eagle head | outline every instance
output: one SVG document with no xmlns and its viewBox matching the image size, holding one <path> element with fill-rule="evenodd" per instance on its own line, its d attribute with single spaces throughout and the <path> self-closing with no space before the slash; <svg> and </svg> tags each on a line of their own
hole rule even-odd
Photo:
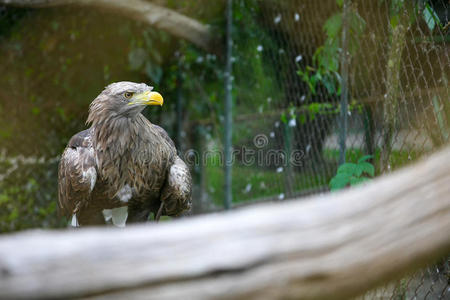
<svg viewBox="0 0 450 300">
<path fill-rule="evenodd" d="M 163 96 L 157 92 L 151 90 L 154 88 L 144 83 L 137 83 L 125 81 L 109 84 L 91 104 L 89 112 L 88 123 L 111 116 L 132 118 L 137 116 L 147 105 L 163 105 Z"/>
</svg>

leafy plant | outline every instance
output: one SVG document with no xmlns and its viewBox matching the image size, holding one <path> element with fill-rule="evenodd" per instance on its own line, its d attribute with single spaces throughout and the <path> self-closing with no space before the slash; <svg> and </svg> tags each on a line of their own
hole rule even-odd
<svg viewBox="0 0 450 300">
<path fill-rule="evenodd" d="M 329 185 L 331 191 L 334 191 L 342 189 L 348 186 L 354 186 L 370 180 L 370 177 L 374 176 L 375 169 L 373 165 L 366 161 L 372 157 L 371 155 L 367 155 L 362 157 L 355 163 L 345 163 L 340 166 L 339 167 L 335 176 L 330 180 Z"/>
<path fill-rule="evenodd" d="M 57 207 L 56 203 L 57 191 L 55 184 L 55 180 L 57 172 L 57 164 L 53 162 L 45 165 L 37 164 L 24 164 L 18 163 L 16 170 L 11 172 L 7 177 L 0 181 L 0 233 L 29 229 L 30 228 L 52 228 L 63 227 L 67 224 L 66 221 L 58 217 L 56 211 Z M 0 170 L 10 168 L 11 162 L 4 161 L 0 163 Z"/>
<path fill-rule="evenodd" d="M 296 72 L 308 86 L 312 94 L 315 95 L 317 91 L 317 86 L 320 82 L 330 95 L 339 95 L 341 91 L 341 77 L 339 73 L 339 59 L 342 51 L 340 47 L 341 45 L 341 36 L 343 25 L 343 20 L 344 14 L 341 12 L 330 17 L 324 24 L 323 29 L 327 37 L 324 44 L 317 49 L 313 56 L 313 66 L 308 66 L 304 69 L 300 69 Z M 348 52 L 352 55 L 359 49 L 359 38 L 363 32 L 366 24 L 364 20 L 352 6 L 348 14 L 349 46 Z M 337 0 L 338 5 L 342 7 L 342 1 Z"/>
</svg>

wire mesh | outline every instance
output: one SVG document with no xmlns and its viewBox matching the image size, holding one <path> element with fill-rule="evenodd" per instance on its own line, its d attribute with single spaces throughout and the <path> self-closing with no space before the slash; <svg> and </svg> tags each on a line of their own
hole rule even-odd
<svg viewBox="0 0 450 300">
<path fill-rule="evenodd" d="M 312 84 L 300 76 L 299 71 L 309 70 L 313 73 L 324 76 L 329 69 L 320 74 L 317 59 L 317 48 L 326 47 L 329 41 L 323 24 L 343 12 L 336 1 L 267 1 L 254 2 L 236 1 L 235 5 L 244 10 L 249 20 L 236 19 L 235 27 L 256 26 L 263 29 L 259 34 L 247 39 L 245 45 L 235 45 L 236 56 L 233 73 L 236 82 L 234 118 L 235 124 L 234 148 L 239 151 L 244 147 L 254 146 L 252 150 L 264 152 L 276 150 L 288 157 L 294 150 L 301 161 L 296 161 L 294 166 L 281 158 L 280 164 L 254 164 L 251 169 L 256 172 L 254 176 L 272 176 L 273 187 L 270 193 L 273 199 L 283 199 L 302 194 L 326 190 L 330 179 L 336 174 L 339 146 L 338 137 L 341 130 L 339 121 L 340 93 L 330 91 L 325 80 L 316 79 L 315 92 L 308 86 Z M 401 167 L 436 149 L 448 141 L 449 115 L 449 98 L 448 77 L 450 64 L 448 50 L 448 3 L 444 1 L 404 3 L 399 9 L 394 7 L 398 1 L 351 1 L 351 18 L 360 18 L 362 28 L 360 33 L 350 26 L 350 52 L 348 130 L 346 134 L 347 161 L 355 161 L 364 154 L 372 154 L 377 175 Z M 257 197 L 265 192 L 253 185 L 251 176 L 241 180 L 239 176 L 235 181 L 234 197 L 240 201 Z M 252 81 L 253 88 L 259 92 L 250 94 L 241 92 L 240 88 L 247 87 L 243 82 Z M 251 72 L 262 72 L 266 76 L 259 82 L 249 78 Z M 433 27 L 424 12 L 430 8 L 436 13 Z M 252 138 L 263 136 L 267 145 L 254 145 Z M 240 158 L 234 174 L 241 174 L 241 165 L 246 163 Z M 391 25 L 394 19 L 399 20 L 396 29 Z M 236 40 L 241 40 L 240 33 L 236 31 Z M 336 57 L 340 55 L 337 48 Z"/>
<path fill-rule="evenodd" d="M 313 90 L 310 82 L 301 76 L 301 71 L 324 75 L 334 70 L 322 70 L 317 58 L 320 47 L 324 53 L 331 40 L 324 24 L 343 13 L 342 8 L 335 0 L 315 1 L 280 1 L 263 0 L 255 2 L 241 1 L 233 2 L 248 16 L 235 20 L 235 40 L 243 40 L 238 29 L 255 26 L 261 29 L 258 34 L 248 36 L 244 45 L 234 45 L 235 63 L 233 67 L 235 82 L 234 134 L 233 145 L 236 151 L 236 163 L 233 169 L 233 197 L 236 206 L 262 201 L 277 201 L 310 194 L 327 192 L 330 179 L 336 174 L 340 150 L 339 135 L 342 130 L 339 113 L 340 108 L 339 75 L 335 80 L 336 87 L 334 91 L 325 80 L 317 79 Z M 355 162 L 364 155 L 371 155 L 377 176 L 409 164 L 449 143 L 450 107 L 448 78 L 450 69 L 449 48 L 449 2 L 444 1 L 350 1 L 350 21 L 349 70 L 348 129 L 345 133 L 346 161 Z M 448 259 L 444 261 L 370 292 L 360 298 L 367 299 L 447 299 L 450 294 Z M 217 203 L 223 197 L 214 172 L 221 172 L 207 167 L 203 195 L 207 203 Z M 245 160 L 245 149 L 250 149 L 255 160 Z M 242 90 L 250 86 L 258 91 L 249 94 Z M 263 72 L 264 76 L 252 76 L 251 72 Z M 343 59 L 338 47 L 335 57 Z M 258 161 L 259 156 L 266 158 Z"/>
</svg>

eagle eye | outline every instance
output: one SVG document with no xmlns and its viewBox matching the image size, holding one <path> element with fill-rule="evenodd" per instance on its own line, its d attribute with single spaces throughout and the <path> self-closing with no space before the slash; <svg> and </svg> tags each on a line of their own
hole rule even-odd
<svg viewBox="0 0 450 300">
<path fill-rule="evenodd" d="M 130 99 L 133 95 L 133 93 L 131 92 L 125 92 L 124 95 L 125 98 Z"/>
</svg>

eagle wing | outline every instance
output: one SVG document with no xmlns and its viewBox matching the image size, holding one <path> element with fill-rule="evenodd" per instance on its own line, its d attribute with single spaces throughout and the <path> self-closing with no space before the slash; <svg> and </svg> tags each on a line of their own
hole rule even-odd
<svg viewBox="0 0 450 300">
<path fill-rule="evenodd" d="M 177 156 L 174 163 L 170 168 L 165 186 L 163 188 L 161 195 L 161 200 L 164 204 L 164 214 L 170 216 L 178 216 L 185 211 L 190 209 L 191 207 L 192 178 L 188 167 L 181 158 Z"/>
<path fill-rule="evenodd" d="M 176 148 L 175 145 L 175 144 L 171 138 L 169 136 L 165 130 L 161 127 L 155 124 L 152 124 L 152 125 L 162 137 L 165 140 L 174 148 Z"/>
<path fill-rule="evenodd" d="M 87 129 L 73 136 L 63 153 L 59 164 L 58 179 L 58 197 L 59 212 L 69 218 L 76 214 L 80 208 L 86 205 L 94 188 L 97 179 L 97 175 L 94 151 L 92 144 L 91 131 Z"/>
<path fill-rule="evenodd" d="M 164 204 L 164 209 L 163 214 L 170 216 L 177 216 L 185 211 L 190 209 L 191 207 L 192 180 L 189 169 L 183 160 L 177 155 L 175 158 L 174 162 L 170 167 L 165 184 L 162 190 L 161 196 L 161 200 Z M 175 144 L 164 129 L 157 125 L 153 125 L 167 142 L 175 148 Z"/>
</svg>

